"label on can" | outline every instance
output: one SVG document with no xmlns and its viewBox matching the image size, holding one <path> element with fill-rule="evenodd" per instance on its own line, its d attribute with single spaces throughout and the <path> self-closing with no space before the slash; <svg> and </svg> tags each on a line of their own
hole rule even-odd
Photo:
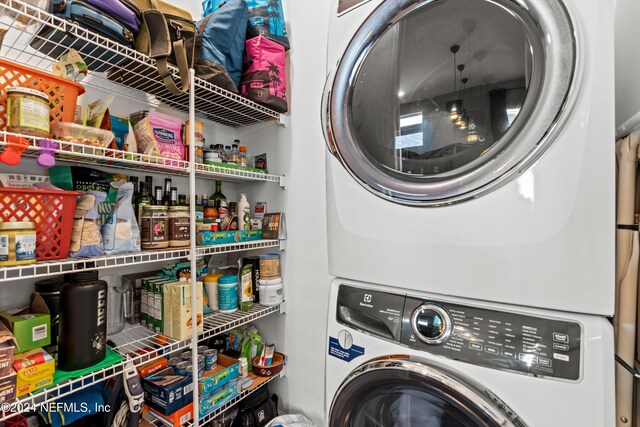
<svg viewBox="0 0 640 427">
<path fill-rule="evenodd" d="M 36 257 L 36 236 L 35 232 L 31 234 L 16 235 L 15 239 L 15 243 L 16 261 L 34 260 Z"/>
<path fill-rule="evenodd" d="M 143 217 L 141 222 L 142 234 L 141 232 L 142 244 L 149 244 L 162 243 L 167 242 L 167 218 L 153 218 Z"/>
<path fill-rule="evenodd" d="M 219 307 L 221 311 L 232 311 L 238 309 L 238 287 L 237 282 L 236 284 L 223 286 L 219 285 L 218 288 L 218 299 Z"/>
<path fill-rule="evenodd" d="M 0 236 L 0 261 L 8 261 L 9 259 L 9 235 L 3 234 L 1 235 Z"/>
</svg>

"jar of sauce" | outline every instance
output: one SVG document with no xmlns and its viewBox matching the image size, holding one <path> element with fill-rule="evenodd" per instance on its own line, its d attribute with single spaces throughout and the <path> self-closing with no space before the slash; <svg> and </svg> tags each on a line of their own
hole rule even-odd
<svg viewBox="0 0 640 427">
<path fill-rule="evenodd" d="M 50 132 L 50 124 L 49 117 L 50 109 L 48 96 L 44 93 L 35 89 L 20 87 L 7 88 L 7 124 L 6 128 L 8 132 L 44 138 L 48 137 Z"/>
<path fill-rule="evenodd" d="M 0 266 L 16 266 L 36 263 L 36 249 L 37 243 L 35 226 L 35 222 L 0 222 Z"/>
<path fill-rule="evenodd" d="M 190 208 L 187 206 L 171 206 L 168 213 L 169 219 L 169 247 L 185 247 L 190 245 Z"/>
<path fill-rule="evenodd" d="M 168 248 L 170 243 L 169 239 L 168 206 L 150 205 L 145 205 L 143 209 L 141 224 L 141 247 L 146 250 L 155 249 L 161 249 Z"/>
</svg>

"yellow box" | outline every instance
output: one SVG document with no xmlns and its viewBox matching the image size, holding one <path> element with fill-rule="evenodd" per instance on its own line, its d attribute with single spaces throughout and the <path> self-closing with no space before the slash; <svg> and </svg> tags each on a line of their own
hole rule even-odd
<svg viewBox="0 0 640 427">
<path fill-rule="evenodd" d="M 15 355 L 14 360 L 14 368 L 17 374 L 16 385 L 16 397 L 32 392 L 52 384 L 55 371 L 55 360 L 47 353 L 41 349 L 37 349 Z"/>
<path fill-rule="evenodd" d="M 171 294 L 170 298 L 172 318 L 172 337 L 176 339 L 183 340 L 192 337 L 191 327 L 192 321 L 191 287 L 190 283 L 180 282 L 172 284 L 169 288 Z M 197 282 L 197 327 L 198 333 L 203 333 L 203 286 L 202 282 Z"/>
</svg>

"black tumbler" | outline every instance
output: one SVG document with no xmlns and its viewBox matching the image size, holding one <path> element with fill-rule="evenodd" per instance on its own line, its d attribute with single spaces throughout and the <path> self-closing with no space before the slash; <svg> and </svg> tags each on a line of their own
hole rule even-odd
<svg viewBox="0 0 640 427">
<path fill-rule="evenodd" d="M 52 278 L 38 281 L 35 284 L 35 291 L 40 294 L 49 309 L 51 325 L 51 344 L 44 349 L 50 354 L 56 353 L 59 333 L 59 318 L 60 296 L 60 291 L 65 282 L 64 275 Z"/>
<path fill-rule="evenodd" d="M 60 331 L 58 343 L 58 369 L 65 371 L 73 371 L 86 368 L 101 362 L 106 357 L 107 298 L 107 282 L 99 280 L 97 270 L 71 274 L 70 282 L 62 286 L 60 294 Z"/>
</svg>

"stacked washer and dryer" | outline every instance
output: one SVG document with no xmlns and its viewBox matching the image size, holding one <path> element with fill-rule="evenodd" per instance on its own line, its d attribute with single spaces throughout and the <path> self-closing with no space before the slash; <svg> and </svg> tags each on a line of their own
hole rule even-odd
<svg viewBox="0 0 640 427">
<path fill-rule="evenodd" d="M 336 277 L 331 285 L 326 358 L 326 417 L 330 427 L 491 426 L 612 426 L 615 422 L 613 327 L 607 318 L 614 312 L 615 162 L 611 141 L 614 130 L 613 2 L 570 0 L 334 0 L 329 29 L 329 72 L 322 109 L 327 145 L 327 196 L 330 273 Z"/>
</svg>

